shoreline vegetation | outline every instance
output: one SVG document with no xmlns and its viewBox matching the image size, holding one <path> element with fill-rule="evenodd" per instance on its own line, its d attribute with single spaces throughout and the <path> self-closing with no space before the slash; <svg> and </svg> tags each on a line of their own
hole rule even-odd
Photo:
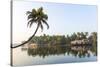
<svg viewBox="0 0 100 67">
<path fill-rule="evenodd" d="M 33 56 L 37 56 L 38 55 L 43 57 L 44 58 L 49 55 L 54 55 L 58 54 L 57 55 L 61 54 L 65 54 L 67 52 L 69 54 L 73 54 L 75 56 L 79 56 L 80 58 L 83 57 L 87 56 L 90 57 L 91 51 L 95 57 L 96 55 L 97 57 L 97 32 L 92 32 L 89 36 L 88 32 L 83 32 L 85 33 L 81 32 L 76 32 L 78 33 L 73 33 L 73 34 L 69 36 L 70 35 L 65 36 L 63 35 L 58 35 L 50 36 L 45 34 L 41 36 L 37 36 L 33 37 L 31 41 L 29 41 L 29 43 L 22 46 L 21 49 L 23 51 L 28 51 L 28 55 L 31 56 L 29 55 Z"/>
<path fill-rule="evenodd" d="M 89 36 L 88 32 L 76 32 L 78 33 L 73 33 L 73 34 L 69 36 L 70 35 L 64 36 L 66 35 L 56 35 L 50 36 L 45 34 L 41 36 L 35 36 L 32 38 L 33 39 L 29 41 L 27 45 L 28 45 L 28 47 L 32 48 L 33 46 L 33 48 L 37 46 L 43 47 L 44 45 L 44 47 L 47 46 L 58 46 L 56 45 L 63 46 L 95 46 L 96 48 L 97 44 L 97 32 L 92 32 Z"/>
</svg>

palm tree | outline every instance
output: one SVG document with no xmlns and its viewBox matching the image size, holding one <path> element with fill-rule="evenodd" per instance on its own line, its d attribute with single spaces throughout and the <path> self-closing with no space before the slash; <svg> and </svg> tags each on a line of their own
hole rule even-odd
<svg viewBox="0 0 100 67">
<path fill-rule="evenodd" d="M 46 24 L 48 30 L 49 28 L 49 26 L 47 22 L 48 18 L 48 15 L 43 12 L 43 7 L 38 8 L 36 11 L 36 9 L 32 9 L 32 11 L 27 11 L 27 13 L 26 13 L 28 16 L 28 20 L 29 20 L 27 24 L 27 26 L 31 27 L 33 23 L 36 23 L 37 25 L 37 27 L 34 33 L 28 40 L 21 44 L 17 46 L 13 47 L 14 48 L 21 46 L 27 43 L 34 37 L 36 33 L 39 28 L 40 27 L 43 32 L 43 24 Z"/>
<path fill-rule="evenodd" d="M 93 32 L 91 33 L 92 35 L 93 45 L 97 45 L 97 32 Z"/>
<path fill-rule="evenodd" d="M 85 33 L 86 39 L 89 33 L 87 32 L 85 32 Z"/>
<path fill-rule="evenodd" d="M 77 39 L 80 40 L 81 34 L 80 32 L 77 32 Z"/>
</svg>

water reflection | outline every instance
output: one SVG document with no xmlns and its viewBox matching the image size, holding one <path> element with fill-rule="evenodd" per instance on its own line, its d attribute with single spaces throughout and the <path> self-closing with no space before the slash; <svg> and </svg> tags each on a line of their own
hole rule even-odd
<svg viewBox="0 0 100 67">
<path fill-rule="evenodd" d="M 92 55 L 97 56 L 97 51 L 96 47 L 92 46 L 75 46 L 71 47 L 67 46 L 62 46 L 59 45 L 55 46 L 38 46 L 34 48 L 31 48 L 29 47 L 25 49 L 22 48 L 22 51 L 27 51 L 28 56 L 34 56 L 32 57 L 38 56 L 44 58 L 47 56 L 49 56 L 54 55 L 52 56 L 57 55 L 63 55 L 67 56 L 65 54 L 74 56 L 75 57 L 82 58 L 86 57 L 90 57 Z"/>
</svg>

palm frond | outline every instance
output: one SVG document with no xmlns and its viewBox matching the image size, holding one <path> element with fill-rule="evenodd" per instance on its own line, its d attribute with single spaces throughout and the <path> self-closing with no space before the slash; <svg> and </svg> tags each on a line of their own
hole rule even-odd
<svg viewBox="0 0 100 67">
<path fill-rule="evenodd" d="M 33 23 L 36 23 L 36 20 L 34 19 L 32 19 L 28 21 L 27 26 L 28 28 L 28 26 L 31 27 Z"/>
<path fill-rule="evenodd" d="M 27 26 L 28 27 L 30 23 L 30 21 L 28 21 Z"/>
<path fill-rule="evenodd" d="M 31 28 L 31 27 L 34 22 L 31 22 L 29 27 Z"/>
<path fill-rule="evenodd" d="M 27 11 L 26 14 L 27 16 L 27 14 L 31 14 L 33 12 Z"/>
<path fill-rule="evenodd" d="M 36 9 L 32 9 L 32 14 L 36 14 L 37 13 Z"/>
<path fill-rule="evenodd" d="M 40 25 L 42 31 L 43 31 L 43 27 L 42 23 L 38 24 Z"/>
<path fill-rule="evenodd" d="M 32 14 L 29 14 L 27 18 L 27 20 L 31 19 L 32 17 L 33 19 Z"/>
<path fill-rule="evenodd" d="M 43 11 L 43 7 L 39 7 L 41 8 L 38 8 L 37 12 L 42 12 Z"/>
<path fill-rule="evenodd" d="M 48 20 L 48 16 L 49 15 L 45 14 L 43 15 L 43 19 Z"/>
<path fill-rule="evenodd" d="M 48 23 L 44 20 L 42 18 L 42 22 L 47 25 L 47 29 L 49 29 L 49 27 Z"/>
</svg>

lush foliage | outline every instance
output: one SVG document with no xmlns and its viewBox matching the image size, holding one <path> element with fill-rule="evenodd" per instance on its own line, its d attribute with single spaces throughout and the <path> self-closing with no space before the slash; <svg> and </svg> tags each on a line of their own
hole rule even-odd
<svg viewBox="0 0 100 67">
<path fill-rule="evenodd" d="M 70 45 L 71 40 L 72 41 L 79 40 L 86 39 L 92 42 L 92 45 L 96 45 L 97 43 L 97 32 L 93 32 L 90 34 L 87 33 L 89 32 L 76 32 L 78 33 L 74 33 L 71 35 L 70 36 L 68 35 L 64 36 L 66 35 L 56 35 L 50 36 L 45 34 L 41 36 L 37 36 L 33 37 L 31 41 L 29 42 L 32 43 L 36 43 L 42 45 L 42 44 L 51 45 Z"/>
</svg>

